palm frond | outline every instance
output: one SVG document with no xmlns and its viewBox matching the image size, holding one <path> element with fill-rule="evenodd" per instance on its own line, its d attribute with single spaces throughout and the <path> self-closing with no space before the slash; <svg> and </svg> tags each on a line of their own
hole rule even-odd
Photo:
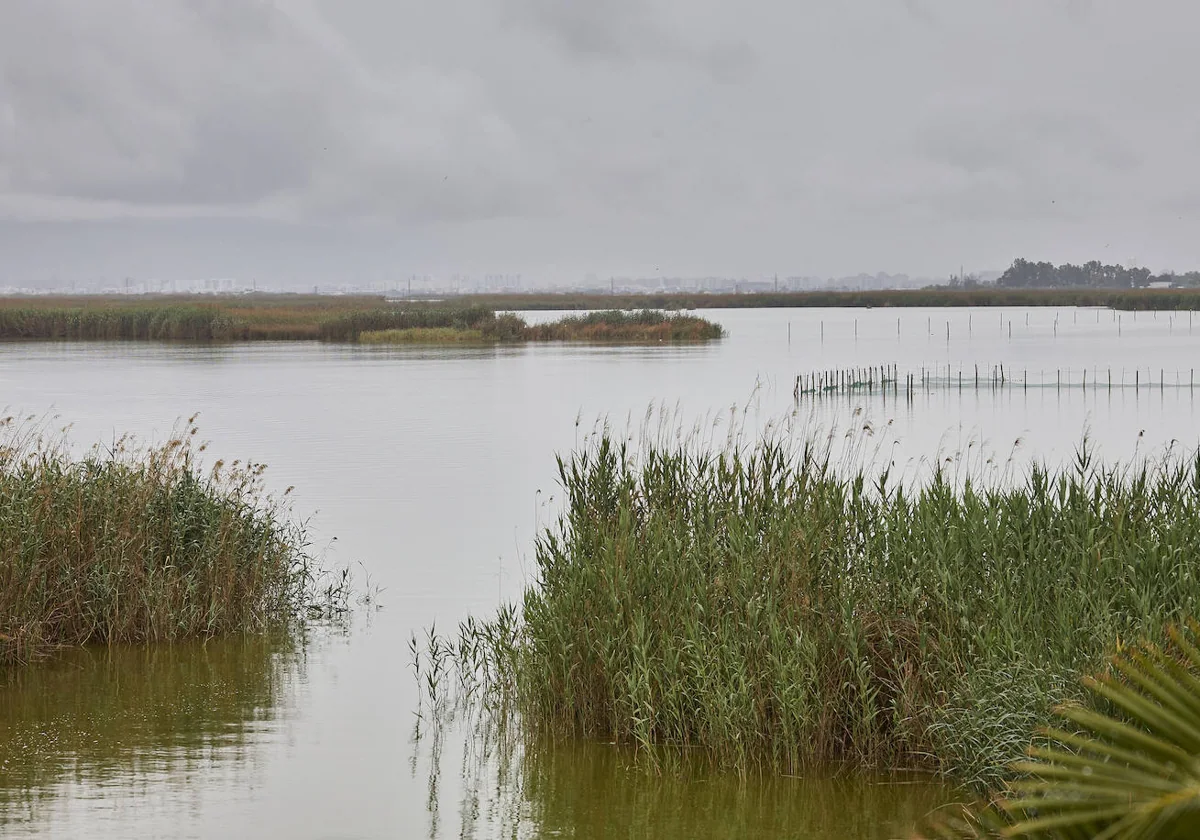
<svg viewBox="0 0 1200 840">
<path fill-rule="evenodd" d="M 1200 657 L 1200 625 L 1193 621 L 1185 627 L 1171 627 L 1167 649 L 1145 644 L 1115 654 L 1106 673 L 1082 681 L 1094 700 L 1091 708 L 1078 705 L 1060 707 L 1056 713 L 1073 729 L 1048 729 L 1041 733 L 1050 745 L 1031 749 L 1030 760 L 1012 766 L 1019 777 L 1010 783 L 1007 794 L 988 807 L 945 818 L 926 834 L 931 838 L 1029 838 L 1033 840 L 1177 840 L 1200 837 Z"/>
</svg>

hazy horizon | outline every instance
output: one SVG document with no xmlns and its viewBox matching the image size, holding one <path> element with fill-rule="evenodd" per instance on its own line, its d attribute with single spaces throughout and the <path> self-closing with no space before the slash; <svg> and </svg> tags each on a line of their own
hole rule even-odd
<svg viewBox="0 0 1200 840">
<path fill-rule="evenodd" d="M 185 281 L 224 276 L 301 289 L 317 283 L 395 283 L 412 274 L 521 274 L 530 285 L 579 284 L 588 276 L 847 276 L 882 272 L 936 278 L 958 271 L 1001 271 L 1015 259 L 1138 263 L 1156 271 L 1200 268 L 1200 169 L 1192 165 L 1200 119 L 1190 104 L 1200 90 L 1189 56 L 1200 9 L 1179 1 L 1121 5 L 1082 0 L 1036 3 L 869 0 L 860 4 L 753 2 L 731 6 L 708 0 L 602 0 L 580 5 L 534 0 L 452 0 L 419 8 L 373 0 L 119 0 L 96 7 L 59 0 L 15 0 L 0 19 L 0 284 L 36 287 L 128 277 Z"/>
</svg>

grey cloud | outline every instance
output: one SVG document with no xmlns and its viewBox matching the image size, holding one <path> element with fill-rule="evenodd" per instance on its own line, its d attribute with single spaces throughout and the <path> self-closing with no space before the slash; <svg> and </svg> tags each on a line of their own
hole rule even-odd
<svg viewBox="0 0 1200 840">
<path fill-rule="evenodd" d="M 656 24 L 650 13 L 648 4 L 634 0 L 597 0 L 585 3 L 568 3 L 557 0 L 513 0 L 505 10 L 512 21 L 532 24 L 552 36 L 567 50 L 587 55 L 599 55 L 607 57 L 628 57 L 665 50 L 671 43 L 669 36 Z"/>
<path fill-rule="evenodd" d="M 281 7 L 261 2 L 162 0 L 151 7 L 127 0 L 83 13 L 73 2 L 22 2 L 9 12 L 0 37 L 0 102 L 4 102 L 3 186 L 12 193 L 131 205 L 282 206 L 292 212 L 341 202 L 336 193 L 370 193 L 383 182 L 395 190 L 383 200 L 411 214 L 419 209 L 436 167 L 449 170 L 445 157 L 456 152 L 472 157 L 474 173 L 488 189 L 490 156 L 496 151 L 488 143 L 504 133 L 500 119 L 453 75 L 418 67 L 404 77 L 380 84 L 306 32 Z"/>
<path fill-rule="evenodd" d="M 547 35 L 570 56 L 615 61 L 675 62 L 693 66 L 724 82 L 744 79 L 757 60 L 754 51 L 746 42 L 722 35 L 696 36 L 681 30 L 677 23 L 678 18 L 694 14 L 701 7 L 663 8 L 662 4 L 646 0 L 594 0 L 576 3 L 559 0 L 506 0 L 501 6 L 503 19 L 513 24 L 529 26 Z"/>
<path fill-rule="evenodd" d="M 9 189 L 69 197 L 136 203 L 198 203 L 251 202 L 304 178 L 307 161 L 328 128 L 330 105 L 327 95 L 337 84 L 332 68 L 310 53 L 279 13 L 260 3 L 116 3 L 82 9 L 72 3 L 20 3 L 10 13 L 0 43 L 4 72 L 1 90 L 12 114 L 7 180 Z M 296 61 L 305 61 L 304 74 L 296 73 Z"/>
<path fill-rule="evenodd" d="M 419 4 L 364 0 L 114 0 L 101 4 L 53 0 L 10 0 L 0 12 L 0 219 L 54 222 L 99 219 L 130 220 L 122 233 L 132 241 L 141 222 L 148 241 L 163 234 L 150 220 L 173 220 L 172 247 L 181 247 L 188 220 L 245 220 L 305 230 L 270 242 L 314 241 L 336 253 L 349 239 L 311 236 L 310 224 L 332 231 L 365 229 L 384 244 L 405 233 L 412 259 L 431 265 L 484 264 L 522 272 L 681 270 L 844 272 L 881 269 L 929 273 L 978 253 L 982 261 L 1021 252 L 1052 259 L 1055 242 L 1090 243 L 1092 235 L 1155 242 L 1165 261 L 1200 264 L 1200 240 L 1183 231 L 1200 195 L 1200 170 L 1193 166 L 1200 116 L 1192 106 L 1200 90 L 1191 55 L 1200 9 L 1180 0 L 1150 0 L 1139 4 L 963 2 L 952 0 L 752 0 L 734 5 L 720 0 L 448 0 Z M 354 244 L 387 265 L 396 251 Z M 256 267 L 272 262 L 271 246 L 264 243 Z"/>
</svg>

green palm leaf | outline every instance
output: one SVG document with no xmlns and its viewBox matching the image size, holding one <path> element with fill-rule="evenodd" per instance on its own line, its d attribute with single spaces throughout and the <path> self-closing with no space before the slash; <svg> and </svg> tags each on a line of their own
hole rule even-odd
<svg viewBox="0 0 1200 840">
<path fill-rule="evenodd" d="M 1193 621 L 1185 628 L 1170 628 L 1168 650 L 1146 645 L 1116 653 L 1107 674 L 1083 680 L 1097 707 L 1064 706 L 1056 712 L 1076 730 L 1050 729 L 1041 733 L 1052 745 L 1031 749 L 1031 759 L 1012 767 L 1021 777 L 1011 783 L 1006 796 L 977 814 L 968 810 L 943 820 L 928 836 L 936 838 L 1030 838 L 1037 840 L 1178 840 L 1200 837 L 1200 649 L 1195 643 L 1200 627 Z"/>
</svg>

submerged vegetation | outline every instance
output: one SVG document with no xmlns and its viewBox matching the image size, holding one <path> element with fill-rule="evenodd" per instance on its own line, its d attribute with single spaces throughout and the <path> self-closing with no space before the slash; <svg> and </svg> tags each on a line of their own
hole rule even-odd
<svg viewBox="0 0 1200 840">
<path fill-rule="evenodd" d="M 1036 726 L 1048 722 L 1053 704 L 1078 696 L 1077 674 L 1097 666 L 1110 649 L 1200 610 L 1200 457 L 1116 467 L 1097 463 L 1085 443 L 1071 466 L 1055 473 L 1035 464 L 1022 483 L 984 486 L 939 467 L 927 480 L 901 485 L 887 471 L 846 473 L 831 460 L 828 444 L 795 446 L 772 438 L 715 452 L 686 441 L 652 443 L 639 450 L 605 432 L 558 463 L 565 510 L 536 543 L 536 579 L 519 606 L 506 607 L 490 622 L 467 621 L 454 639 L 433 636 L 418 659 L 418 675 L 434 700 L 456 682 L 491 708 L 516 712 L 531 731 L 615 741 L 651 751 L 661 745 L 698 747 L 728 766 L 766 765 L 791 770 L 830 760 L 883 768 L 921 768 L 980 785 L 994 780 L 1026 750 Z"/>
<path fill-rule="evenodd" d="M 282 502 L 264 494 L 262 464 L 216 461 L 207 473 L 200 472 L 194 424 L 159 447 L 140 447 L 126 439 L 74 458 L 61 437 L 43 436 L 41 428 L 9 419 L 0 424 L 0 665 L 28 662 L 59 648 L 93 643 L 160 642 L 284 626 L 314 611 L 338 611 L 345 602 L 345 578 L 324 583 L 307 552 L 303 529 L 289 520 Z"/>
<path fill-rule="evenodd" d="M 541 341 L 577 341 L 643 343 L 666 341 L 702 341 L 722 337 L 722 327 L 698 317 L 645 310 L 627 312 L 609 310 L 532 326 L 513 313 L 498 313 L 489 305 L 434 302 L 409 302 L 390 304 L 382 298 L 350 298 L 283 295 L 204 299 L 166 298 L 145 302 L 106 298 L 0 300 L 0 340 L 108 340 L 220 342 L 274 340 L 319 340 L 328 342 L 395 343 L 487 343 Z"/>
</svg>

